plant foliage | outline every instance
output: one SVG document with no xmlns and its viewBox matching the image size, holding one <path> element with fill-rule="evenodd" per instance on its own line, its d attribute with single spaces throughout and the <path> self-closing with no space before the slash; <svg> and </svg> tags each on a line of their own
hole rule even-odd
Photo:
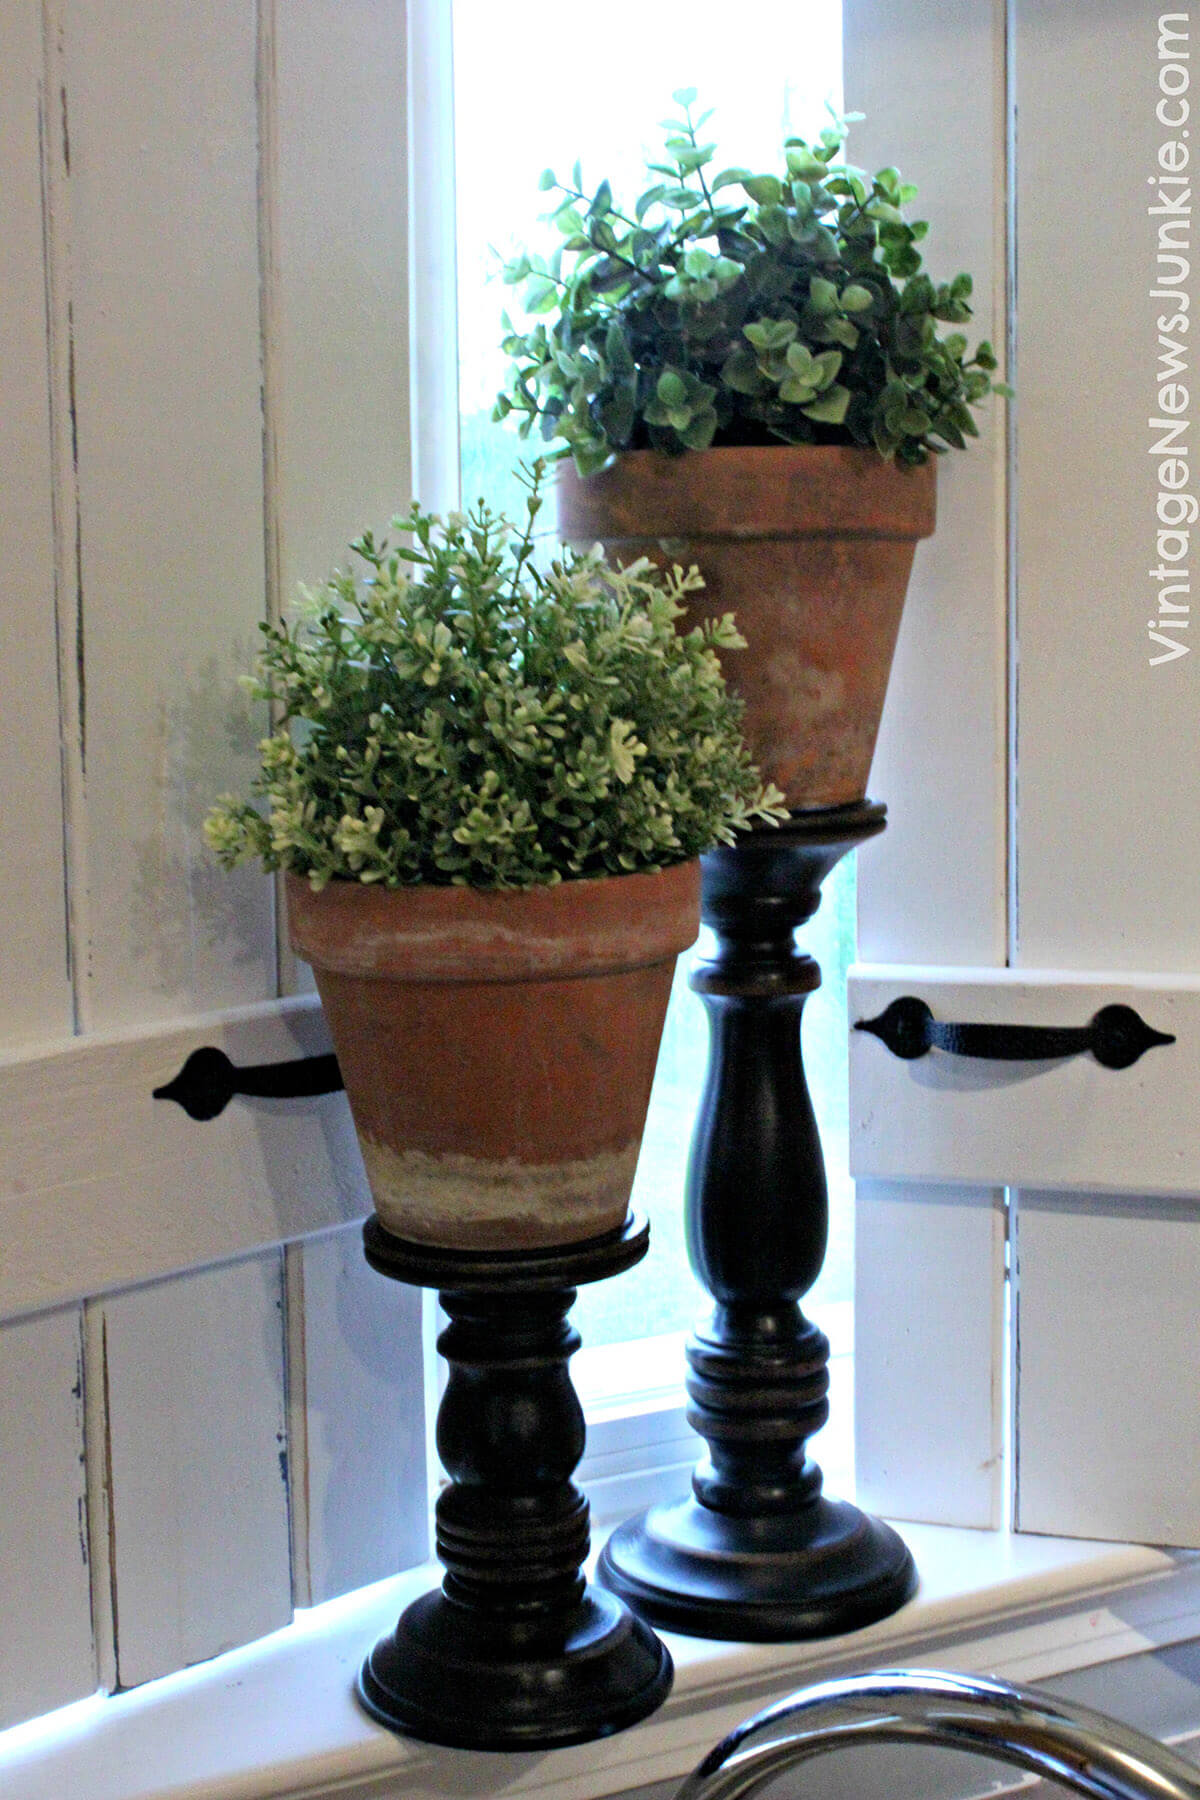
<svg viewBox="0 0 1200 1800">
<path fill-rule="evenodd" d="M 652 182 L 627 211 L 618 207 L 607 179 L 588 195 L 577 163 L 569 183 L 545 170 L 540 187 L 558 196 L 549 214 L 559 238 L 550 255 L 523 252 L 505 266 L 505 280 L 521 292 L 528 324 L 517 330 L 506 315 L 504 349 L 514 359 L 493 417 L 516 416 L 523 437 L 536 427 L 547 442 L 560 439 L 584 475 L 626 450 L 650 446 L 671 453 L 717 445 L 828 443 L 874 445 L 882 455 L 913 464 L 978 434 L 972 410 L 990 391 L 1009 392 L 992 378 L 997 358 L 985 341 L 969 356 L 966 335 L 937 328 L 970 320 L 971 276 L 936 285 L 923 270 L 919 248 L 928 226 L 904 216 L 916 191 L 891 167 L 871 176 L 840 159 L 847 121 L 837 120 L 814 141 L 788 137 L 779 174 L 758 174 L 738 166 L 711 173 L 715 147 L 698 136 L 711 114 L 694 115 L 695 89 L 674 94 L 683 116 L 666 121 L 664 160 L 648 165 Z"/>
<path fill-rule="evenodd" d="M 544 464 L 529 479 L 528 516 L 522 535 L 484 505 L 441 521 L 417 508 L 393 525 L 411 534 L 411 546 L 394 547 L 365 535 L 353 545 L 366 577 L 337 572 L 297 620 L 263 628 L 265 638 L 250 691 L 279 710 L 275 730 L 261 743 L 262 772 L 254 787 L 266 809 L 226 796 L 205 821 L 206 838 L 225 866 L 259 856 L 267 868 L 305 872 L 318 890 L 334 876 L 395 886 L 419 882 L 514 888 L 667 866 L 725 841 L 755 816 L 778 817 L 781 796 L 763 787 L 740 736 L 741 703 L 726 691 L 716 651 L 742 644 L 730 617 L 682 635 L 675 629 L 685 595 L 703 585 L 697 570 L 661 572 L 645 558 L 619 571 L 607 567 L 598 550 L 582 556 L 567 550 L 544 573 L 534 563 L 533 531 Z"/>
</svg>

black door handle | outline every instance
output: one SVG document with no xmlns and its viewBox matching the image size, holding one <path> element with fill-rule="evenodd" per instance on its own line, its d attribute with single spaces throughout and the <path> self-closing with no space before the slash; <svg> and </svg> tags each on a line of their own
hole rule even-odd
<svg viewBox="0 0 1200 1800">
<path fill-rule="evenodd" d="M 896 998 L 876 1019 L 857 1021 L 854 1028 L 877 1036 L 896 1056 L 908 1060 L 920 1058 L 935 1048 L 954 1055 L 997 1060 L 1037 1060 L 1066 1057 L 1090 1051 L 1103 1066 L 1114 1069 L 1130 1068 L 1151 1047 L 1174 1043 L 1176 1039 L 1147 1025 L 1133 1008 L 1118 1003 L 1101 1008 L 1084 1027 L 1043 1027 L 1023 1025 L 943 1022 L 935 1019 L 928 1005 L 916 996 Z"/>
<path fill-rule="evenodd" d="M 236 1067 L 224 1052 L 209 1045 L 193 1051 L 172 1081 L 153 1090 L 153 1098 L 175 1100 L 193 1120 L 208 1121 L 218 1116 L 235 1095 L 271 1098 L 309 1097 L 340 1091 L 344 1085 L 335 1054 L 329 1053 L 273 1064 Z"/>
</svg>

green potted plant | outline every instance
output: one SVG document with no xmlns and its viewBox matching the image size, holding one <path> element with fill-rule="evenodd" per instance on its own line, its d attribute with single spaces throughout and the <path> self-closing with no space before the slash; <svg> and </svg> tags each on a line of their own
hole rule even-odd
<svg viewBox="0 0 1200 1800">
<path fill-rule="evenodd" d="M 602 541 L 618 557 L 677 558 L 703 568 L 704 594 L 689 598 L 688 622 L 734 609 L 751 648 L 729 673 L 747 705 L 746 735 L 765 775 L 782 788 L 792 809 L 850 803 L 864 794 L 916 541 L 935 528 L 935 456 L 977 434 L 972 410 L 993 390 L 996 359 L 987 342 L 968 352 L 970 276 L 935 284 L 921 267 L 925 223 L 904 217 L 915 191 L 890 167 L 872 176 L 840 159 L 846 123 L 838 119 L 815 140 L 787 138 L 779 173 L 711 169 L 715 147 L 700 137 L 709 114 L 694 117 L 695 90 L 679 90 L 662 161 L 649 165 L 651 183 L 627 210 L 617 205 L 607 179 L 586 194 L 578 164 L 570 183 L 543 173 L 559 241 L 548 256 L 522 252 L 504 272 L 522 295 L 528 322 L 503 340 L 513 362 L 495 413 L 560 444 L 559 528 L 574 541 Z"/>
<path fill-rule="evenodd" d="M 397 546 L 365 536 L 354 545 L 366 578 L 337 572 L 296 621 L 267 627 L 252 691 L 278 708 L 254 792 L 266 807 L 226 797 L 208 816 L 206 836 L 226 866 L 254 856 L 286 877 L 291 943 L 316 973 L 381 1223 L 407 1241 L 484 1251 L 583 1241 L 623 1222 L 629 1197 L 675 958 L 698 931 L 699 853 L 779 805 L 752 765 L 716 653 L 740 642 L 729 618 L 677 632 L 683 598 L 701 585 L 697 573 L 640 563 L 614 572 L 597 553 L 566 552 L 545 570 L 533 558 L 542 464 L 531 475 L 526 526 L 518 533 L 483 505 L 442 522 L 414 507 Z"/>
</svg>

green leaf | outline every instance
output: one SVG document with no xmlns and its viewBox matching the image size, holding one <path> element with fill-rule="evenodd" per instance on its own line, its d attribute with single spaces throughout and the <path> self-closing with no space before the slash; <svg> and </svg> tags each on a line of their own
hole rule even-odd
<svg viewBox="0 0 1200 1800">
<path fill-rule="evenodd" d="M 823 391 L 829 387 L 841 370 L 843 359 L 841 351 L 829 350 L 818 354 L 814 361 L 818 377 L 818 388 Z"/>
<path fill-rule="evenodd" d="M 789 216 L 782 206 L 775 204 L 768 204 L 760 207 L 757 219 L 758 225 L 769 243 L 778 248 L 787 244 L 791 237 Z"/>
<path fill-rule="evenodd" d="M 776 177 L 769 174 L 745 177 L 740 183 L 751 199 L 760 205 L 778 206 L 783 194 L 783 183 Z"/>
<path fill-rule="evenodd" d="M 814 400 L 816 392 L 815 383 L 802 380 L 799 376 L 791 376 L 780 385 L 779 396 L 785 402 L 797 404 Z"/>
<path fill-rule="evenodd" d="M 640 223 L 651 206 L 662 200 L 667 190 L 663 184 L 658 184 L 646 190 L 639 198 L 635 207 L 635 218 Z"/>
<path fill-rule="evenodd" d="M 551 312 L 557 304 L 558 290 L 554 282 L 544 277 L 535 277 L 529 282 L 524 295 L 524 304 L 527 311 L 534 314 Z"/>
<path fill-rule="evenodd" d="M 739 167 L 730 167 L 718 173 L 710 184 L 710 193 L 715 193 L 726 186 L 738 184 L 744 184 L 747 179 L 753 179 L 751 170 Z"/>
<path fill-rule="evenodd" d="M 811 404 L 802 408 L 806 417 L 817 422 L 840 426 L 844 422 L 851 397 L 850 390 L 840 384 L 831 388 Z"/>
<path fill-rule="evenodd" d="M 553 169 L 546 167 L 539 176 L 538 187 L 540 191 L 549 191 L 557 186 L 557 181 Z"/>
<path fill-rule="evenodd" d="M 605 338 L 605 352 L 609 367 L 615 378 L 634 374 L 636 366 L 620 318 L 613 318 L 608 326 Z"/>
<path fill-rule="evenodd" d="M 749 349 L 738 347 L 731 351 L 721 369 L 720 378 L 723 385 L 738 393 L 749 395 L 760 395 L 769 391 L 770 385 L 760 370 L 757 357 Z"/>
<path fill-rule="evenodd" d="M 841 306 L 846 312 L 857 313 L 869 310 L 873 303 L 874 297 L 870 289 L 857 283 L 851 283 L 841 291 Z"/>
<path fill-rule="evenodd" d="M 589 211 L 589 217 L 601 217 L 611 211 L 613 202 L 611 183 L 605 178 L 597 189 L 590 206 Z"/>
<path fill-rule="evenodd" d="M 824 341 L 836 342 L 848 349 L 855 349 L 860 340 L 860 332 L 849 320 L 837 317 L 822 319 L 815 328 L 813 335 Z"/>
<path fill-rule="evenodd" d="M 673 91 L 672 98 L 678 104 L 686 108 L 694 104 L 697 98 L 697 90 L 693 87 L 685 87 Z"/>
<path fill-rule="evenodd" d="M 813 155 L 811 151 L 801 145 L 786 149 L 786 164 L 790 175 L 801 177 L 809 181 L 822 179 L 826 171 L 825 163 Z"/>
<path fill-rule="evenodd" d="M 667 369 L 659 376 L 656 386 L 657 397 L 667 407 L 677 407 L 686 401 L 688 394 L 687 384 L 683 376 L 675 369 Z"/>
<path fill-rule="evenodd" d="M 766 319 L 748 324 L 743 327 L 743 334 L 757 350 L 766 351 L 785 348 L 797 334 L 797 327 L 794 321 L 785 319 L 777 320 Z"/>
<path fill-rule="evenodd" d="M 711 409 L 696 414 L 691 421 L 680 433 L 683 442 L 689 449 L 704 449 L 710 446 L 716 433 L 718 422 L 716 411 Z"/>
<path fill-rule="evenodd" d="M 838 308 L 839 295 L 835 283 L 823 277 L 814 276 L 809 285 L 809 304 L 818 317 L 834 313 Z"/>
</svg>

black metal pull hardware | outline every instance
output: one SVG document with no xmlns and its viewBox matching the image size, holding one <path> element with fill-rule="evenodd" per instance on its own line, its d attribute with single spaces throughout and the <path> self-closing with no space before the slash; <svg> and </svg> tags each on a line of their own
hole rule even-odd
<svg viewBox="0 0 1200 1800">
<path fill-rule="evenodd" d="M 281 1099 L 316 1096 L 340 1091 L 344 1086 L 336 1056 L 330 1053 L 278 1063 L 237 1068 L 221 1050 L 207 1045 L 191 1052 L 178 1074 L 170 1082 L 153 1090 L 153 1098 L 175 1100 L 194 1121 L 207 1121 L 218 1117 L 235 1095 Z"/>
<path fill-rule="evenodd" d="M 1022 1025 L 942 1022 L 935 1019 L 928 1005 L 916 996 L 904 996 L 892 1002 L 876 1019 L 857 1021 L 854 1028 L 877 1036 L 894 1055 L 906 1060 L 918 1059 L 934 1048 L 958 1056 L 1010 1061 L 1060 1058 L 1091 1052 L 1099 1063 L 1111 1069 L 1129 1068 L 1151 1047 L 1175 1043 L 1176 1039 L 1147 1025 L 1133 1008 L 1118 1003 L 1101 1008 L 1084 1027 L 1043 1027 Z"/>
</svg>

